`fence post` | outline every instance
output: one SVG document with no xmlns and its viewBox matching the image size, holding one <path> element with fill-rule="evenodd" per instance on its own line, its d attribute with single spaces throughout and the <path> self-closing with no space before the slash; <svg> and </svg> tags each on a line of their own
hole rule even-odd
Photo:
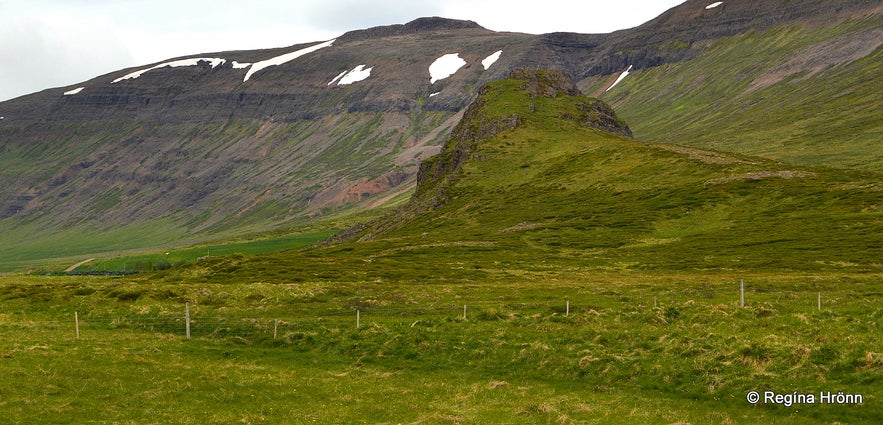
<svg viewBox="0 0 883 425">
<path fill-rule="evenodd" d="M 569 316 L 570 308 L 570 303 L 568 299 L 566 302 L 566 308 L 565 315 L 566 317 Z"/>
<path fill-rule="evenodd" d="M 78 312 L 75 312 L 75 321 L 76 339 L 79 340 L 80 338 L 79 325 L 78 316 Z"/>
<path fill-rule="evenodd" d="M 191 333 L 190 312 L 190 307 L 189 302 L 185 302 L 185 320 L 186 338 L 189 339 L 191 338 Z"/>
<path fill-rule="evenodd" d="M 356 328 L 358 329 L 360 326 L 360 310 L 357 310 L 356 319 Z"/>
<path fill-rule="evenodd" d="M 463 312 L 463 319 L 466 320 L 467 320 L 467 307 L 464 303 Z"/>
<path fill-rule="evenodd" d="M 818 298 L 817 302 L 818 306 L 818 311 L 821 312 L 821 292 L 818 292 Z"/>
<path fill-rule="evenodd" d="M 744 293 L 744 279 L 740 279 L 740 307 L 744 308 L 745 304 Z"/>
<path fill-rule="evenodd" d="M 274 331 L 273 335 L 274 341 L 277 337 L 278 325 L 279 321 L 280 320 L 276 319 L 274 321 Z"/>
</svg>

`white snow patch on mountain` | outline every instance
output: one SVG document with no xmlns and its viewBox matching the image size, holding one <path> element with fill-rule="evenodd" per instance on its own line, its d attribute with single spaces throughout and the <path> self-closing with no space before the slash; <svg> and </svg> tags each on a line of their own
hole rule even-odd
<svg viewBox="0 0 883 425">
<path fill-rule="evenodd" d="M 232 61 L 232 68 L 235 69 L 242 69 L 247 68 L 253 64 L 251 63 L 240 63 L 236 61 Z"/>
<path fill-rule="evenodd" d="M 227 61 L 225 59 L 217 58 L 190 58 L 162 63 L 153 67 L 133 72 L 117 79 L 113 80 L 112 83 L 116 83 L 128 79 L 134 79 L 139 77 L 149 71 L 165 67 L 197 66 L 201 62 L 209 62 L 213 69 Z"/>
<path fill-rule="evenodd" d="M 625 78 L 630 72 L 633 66 L 631 65 L 623 72 L 622 72 L 613 84 L 605 90 L 605 92 L 610 90 L 611 89 Z"/>
<path fill-rule="evenodd" d="M 431 93 L 429 96 L 429 97 L 433 97 L 441 93 L 439 92 L 433 92 L 435 93 Z"/>
<path fill-rule="evenodd" d="M 65 96 L 78 94 L 79 93 L 86 88 L 84 87 L 80 87 L 63 93 Z"/>
<path fill-rule="evenodd" d="M 439 80 L 444 79 L 452 75 L 459 70 L 462 66 L 466 65 L 466 61 L 459 57 L 459 53 L 452 53 L 450 54 L 446 54 L 436 59 L 429 67 L 429 72 L 431 77 L 430 82 L 431 84 Z"/>
<path fill-rule="evenodd" d="M 502 53 L 502 50 L 498 50 L 481 61 L 482 64 L 485 70 L 489 69 L 489 67 L 499 59 Z"/>
<path fill-rule="evenodd" d="M 250 69 L 246 74 L 243 81 L 248 81 L 253 74 L 268 67 L 280 65 L 288 62 L 302 56 L 332 45 L 336 39 L 333 39 L 328 41 L 321 43 L 292 52 L 262 61 L 257 62 L 252 64 Z"/>
<path fill-rule="evenodd" d="M 721 1 L 717 2 L 715 2 L 705 7 L 706 11 L 708 9 L 711 9 L 719 6 L 724 3 Z"/>
<path fill-rule="evenodd" d="M 333 84 L 339 80 L 342 77 L 349 72 L 348 70 L 344 70 L 335 77 L 329 82 L 326 84 L 329 86 Z"/>
<path fill-rule="evenodd" d="M 339 80 L 338 85 L 347 85 L 355 82 L 364 80 L 370 76 L 371 70 L 374 68 L 363 68 L 367 65 L 362 64 L 357 66 L 347 73 Z"/>
</svg>

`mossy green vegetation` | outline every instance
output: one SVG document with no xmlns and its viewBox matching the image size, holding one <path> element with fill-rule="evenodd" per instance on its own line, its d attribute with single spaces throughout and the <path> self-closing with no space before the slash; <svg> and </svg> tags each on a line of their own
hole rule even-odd
<svg viewBox="0 0 883 425">
<path fill-rule="evenodd" d="M 877 253 L 881 245 L 883 191 L 878 173 L 803 166 L 733 154 L 638 141 L 593 129 L 567 118 L 578 104 L 592 101 L 581 96 L 533 97 L 517 89 L 518 81 L 493 82 L 473 119 L 485 121 L 517 115 L 519 125 L 473 145 L 470 159 L 454 174 L 444 174 L 418 188 L 415 200 L 433 208 L 412 217 L 404 209 L 376 227 L 395 229 L 370 241 L 349 247 L 356 258 L 374 260 L 358 270 L 386 270 L 386 263 L 423 254 L 439 263 L 486 266 L 500 262 L 518 268 L 536 268 L 538 264 L 603 269 L 619 263 L 638 270 L 807 270 L 880 272 L 881 266 Z M 422 186 L 430 186 L 445 180 L 444 192 L 426 191 Z M 450 146 L 434 161 L 451 161 Z M 341 264 L 334 272 L 346 276 L 346 269 Z"/>
</svg>

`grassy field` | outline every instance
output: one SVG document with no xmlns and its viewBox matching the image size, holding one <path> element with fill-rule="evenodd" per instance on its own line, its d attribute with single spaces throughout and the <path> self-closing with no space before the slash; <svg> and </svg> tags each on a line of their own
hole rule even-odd
<svg viewBox="0 0 883 425">
<path fill-rule="evenodd" d="M 121 255 L 89 262 L 78 267 L 75 271 L 80 272 L 107 271 L 134 271 L 143 272 L 183 265 L 197 261 L 201 258 L 234 254 L 261 254 L 305 247 L 327 238 L 337 232 L 333 230 L 325 231 L 298 233 L 286 235 L 279 235 L 240 241 L 234 240 L 161 250 L 146 254 Z"/>
<path fill-rule="evenodd" d="M 879 423 L 883 418 L 883 355 L 880 351 L 883 281 L 879 275 L 706 275 L 574 272 L 464 284 L 427 283 L 422 285 L 357 282 L 170 284 L 157 275 L 130 278 L 3 276 L 0 294 L 3 369 L 0 410 L 7 423 L 563 423 Z M 746 402 L 746 394 L 753 390 L 787 394 L 829 391 L 863 395 L 862 405 L 797 404 L 790 406 Z M 191 303 L 192 339 L 185 339 L 184 302 Z M 739 307 L 739 278 L 746 281 L 746 307 Z M 76 337 L 74 312 L 78 312 L 80 339 Z"/>
</svg>

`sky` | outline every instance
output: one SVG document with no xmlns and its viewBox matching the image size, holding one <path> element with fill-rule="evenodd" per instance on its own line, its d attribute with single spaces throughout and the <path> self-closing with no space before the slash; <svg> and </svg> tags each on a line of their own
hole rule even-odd
<svg viewBox="0 0 883 425">
<path fill-rule="evenodd" d="M 471 20 L 491 30 L 539 34 L 560 31 L 586 33 L 605 33 L 640 25 L 685 0 L 544 0 L 540 2 L 519 2 L 512 0 L 411 0 L 405 1 L 309 0 L 0 0 L 0 101 L 49 88 L 69 86 L 112 71 L 161 61 L 169 58 L 218 51 L 270 48 L 332 39 L 350 30 L 408 22 L 419 17 L 432 16 Z"/>
</svg>

